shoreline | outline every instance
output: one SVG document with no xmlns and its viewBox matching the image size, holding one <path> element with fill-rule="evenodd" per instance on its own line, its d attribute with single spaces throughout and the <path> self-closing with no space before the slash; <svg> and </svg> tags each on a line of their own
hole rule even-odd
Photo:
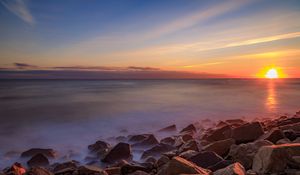
<svg viewBox="0 0 300 175">
<path fill-rule="evenodd" d="M 71 151 L 66 155 L 58 155 L 57 151 L 50 148 L 34 148 L 26 150 L 20 154 L 20 163 L 16 163 L 6 168 L 2 169 L 2 174 L 26 174 L 40 175 L 53 174 L 57 175 L 70 174 L 107 174 L 112 175 L 123 174 L 139 175 L 156 174 L 160 175 L 193 174 L 233 174 L 237 172 L 240 174 L 249 174 L 284 173 L 289 174 L 296 173 L 300 173 L 300 111 L 294 115 L 288 116 L 281 116 L 276 118 L 262 119 L 250 122 L 243 119 L 231 119 L 220 121 L 207 129 L 202 122 L 192 123 L 185 127 L 179 130 L 175 124 L 166 127 L 151 133 L 137 133 L 134 135 L 112 137 L 105 140 L 97 140 L 87 146 L 88 151 L 84 158 L 84 162 L 77 162 L 78 154 Z M 166 136 L 159 140 L 157 139 L 159 134 Z M 8 156 L 16 153 L 10 152 L 5 155 Z M 122 132 L 126 133 L 126 129 Z"/>
</svg>

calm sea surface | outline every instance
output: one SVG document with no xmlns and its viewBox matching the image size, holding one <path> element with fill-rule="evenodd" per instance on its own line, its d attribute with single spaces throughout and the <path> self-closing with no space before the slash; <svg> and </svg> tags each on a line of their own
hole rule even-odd
<svg viewBox="0 0 300 175">
<path fill-rule="evenodd" d="M 124 81 L 72 80 L 0 80 L 0 156 L 0 169 L 6 161 L 12 161 L 2 154 L 8 151 L 22 151 L 27 148 L 38 147 L 50 147 L 59 150 L 78 150 L 82 149 L 99 138 L 105 138 L 115 135 L 126 135 L 137 132 L 142 133 L 156 130 L 170 124 L 177 124 L 179 128 L 191 122 L 206 119 L 217 120 L 229 118 L 237 118 L 244 117 L 248 119 L 259 117 L 271 117 L 286 114 L 293 114 L 300 109 L 300 79 L 280 80 L 266 80 L 217 79 L 213 80 L 128 80 Z"/>
</svg>

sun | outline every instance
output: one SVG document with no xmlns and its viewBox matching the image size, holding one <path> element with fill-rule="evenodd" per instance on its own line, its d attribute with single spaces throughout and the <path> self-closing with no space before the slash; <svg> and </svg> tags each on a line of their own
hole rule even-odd
<svg viewBox="0 0 300 175">
<path fill-rule="evenodd" d="M 265 75 L 266 78 L 273 79 L 279 78 L 278 73 L 278 71 L 274 68 L 270 68 L 272 69 L 269 69 Z"/>
</svg>

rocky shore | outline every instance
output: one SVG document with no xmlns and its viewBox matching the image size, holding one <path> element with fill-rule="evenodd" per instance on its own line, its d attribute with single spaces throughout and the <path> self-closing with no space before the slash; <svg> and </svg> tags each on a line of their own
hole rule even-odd
<svg viewBox="0 0 300 175">
<path fill-rule="evenodd" d="M 16 163 L 0 171 L 0 175 L 21 175 L 25 174 L 30 175 L 180 175 L 189 174 L 208 175 L 212 174 L 217 175 L 251 175 L 274 174 L 300 175 L 300 112 L 298 112 L 292 116 L 283 116 L 271 119 L 262 119 L 250 122 L 240 119 L 236 119 L 221 121 L 214 124 L 213 127 L 207 128 L 203 127 L 200 122 L 196 124 L 191 124 L 180 130 L 174 125 L 168 126 L 152 133 L 122 136 L 116 137 L 109 140 L 99 140 L 87 146 L 89 152 L 85 159 L 86 163 L 81 163 L 69 157 L 65 162 L 54 163 L 57 159 L 57 151 L 49 148 L 34 148 L 27 150 L 20 154 L 21 159 L 26 160 L 26 164 Z M 158 140 L 154 133 L 172 133 L 172 135 Z M 139 161 L 133 160 L 133 153 L 138 153 L 141 155 Z"/>
</svg>

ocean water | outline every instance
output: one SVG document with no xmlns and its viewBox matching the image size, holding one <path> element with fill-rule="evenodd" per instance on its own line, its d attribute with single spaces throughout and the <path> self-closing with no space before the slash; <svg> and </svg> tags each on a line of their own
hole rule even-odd
<svg viewBox="0 0 300 175">
<path fill-rule="evenodd" d="M 190 123 L 207 119 L 214 121 L 231 118 L 244 118 L 250 120 L 257 118 L 273 117 L 286 114 L 291 115 L 300 110 L 300 79 L 267 80 L 263 79 L 211 79 L 209 80 L 108 80 L 103 81 L 99 80 L 0 80 L 0 168 L 15 161 L 21 151 L 34 147 L 54 148 L 62 154 L 71 150 L 81 152 L 90 144 L 99 139 L 103 139 L 114 136 L 151 132 L 171 124 L 176 124 L 180 128 Z"/>
</svg>

